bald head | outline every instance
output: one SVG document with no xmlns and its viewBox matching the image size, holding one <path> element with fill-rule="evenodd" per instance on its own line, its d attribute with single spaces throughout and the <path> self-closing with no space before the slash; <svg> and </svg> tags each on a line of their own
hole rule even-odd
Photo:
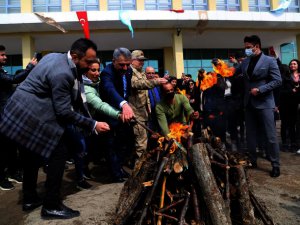
<svg viewBox="0 0 300 225">
<path fill-rule="evenodd" d="M 147 67 L 146 67 L 145 71 L 147 79 L 154 79 L 155 77 L 154 78 L 155 73 L 155 69 L 153 67 L 149 66 Z"/>
</svg>

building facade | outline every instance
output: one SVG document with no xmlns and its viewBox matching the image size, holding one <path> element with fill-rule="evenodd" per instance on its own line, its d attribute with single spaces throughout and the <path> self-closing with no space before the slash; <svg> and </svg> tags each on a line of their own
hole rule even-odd
<svg viewBox="0 0 300 225">
<path fill-rule="evenodd" d="M 243 49 L 243 38 L 247 35 L 257 34 L 261 37 L 263 50 L 268 54 L 268 48 L 273 47 L 283 63 L 287 63 L 293 58 L 299 58 L 300 49 L 300 17 L 299 0 L 293 0 L 287 8 L 282 7 L 280 0 L 177 0 L 25 0 L 0 0 L 0 43 L 6 46 L 9 62 L 7 69 L 12 72 L 25 66 L 36 51 L 45 54 L 49 52 L 65 52 L 76 39 L 84 36 L 81 25 L 77 19 L 76 11 L 87 11 L 91 39 L 98 45 L 99 53 L 103 67 L 111 61 L 113 50 L 117 47 L 126 47 L 131 50 L 142 49 L 148 59 L 145 65 L 151 65 L 161 74 L 168 70 L 169 74 L 180 77 L 183 72 L 191 74 L 195 77 L 199 68 L 211 69 L 211 59 L 215 57 L 226 60 L 236 52 Z M 130 21 L 133 29 L 133 35 L 121 20 L 123 16 Z M 50 21 L 50 25 L 44 21 Z"/>
</svg>

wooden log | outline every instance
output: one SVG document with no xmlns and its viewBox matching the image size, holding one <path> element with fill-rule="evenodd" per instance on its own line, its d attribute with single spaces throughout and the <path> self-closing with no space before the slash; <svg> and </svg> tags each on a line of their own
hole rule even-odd
<svg viewBox="0 0 300 225">
<path fill-rule="evenodd" d="M 200 213 L 200 209 L 199 206 L 197 193 L 193 185 L 191 185 L 191 190 L 192 202 L 195 220 L 196 225 L 200 225 L 201 221 Z"/>
<path fill-rule="evenodd" d="M 270 215 L 268 215 L 268 214 L 263 206 L 257 199 L 252 191 L 249 191 L 250 198 L 253 205 L 255 209 L 259 215 L 264 224 L 265 225 L 275 225 L 275 224 Z"/>
<path fill-rule="evenodd" d="M 155 178 L 153 185 L 151 189 L 148 193 L 145 200 L 141 215 L 139 221 L 137 223 L 138 225 L 142 225 L 143 221 L 146 216 L 148 209 L 152 200 L 153 195 L 157 187 L 159 179 L 160 179 L 161 175 L 166 164 L 169 159 L 169 157 L 163 157 L 163 158 L 158 171 Z"/>
<path fill-rule="evenodd" d="M 127 224 L 128 219 L 135 213 L 136 207 L 144 193 L 145 189 L 143 183 L 152 179 L 153 179 L 154 168 L 155 168 L 157 162 L 148 155 L 147 160 L 144 161 L 141 167 L 138 172 L 135 176 L 130 176 L 128 180 L 126 181 L 122 190 L 120 194 L 119 200 L 117 206 L 114 224 L 119 225 Z"/>
<path fill-rule="evenodd" d="M 242 219 L 242 224 L 247 225 L 255 225 L 256 223 L 253 206 L 252 206 L 249 194 L 248 182 L 246 176 L 245 171 L 243 166 L 239 166 L 235 167 L 235 168 L 237 172 L 237 179 L 239 184 L 237 187 L 240 214 Z"/>
<path fill-rule="evenodd" d="M 184 225 L 186 223 L 185 220 L 186 213 L 188 209 L 189 204 L 190 194 L 191 193 L 187 192 L 186 195 L 184 204 L 180 214 L 180 217 L 178 225 Z"/>
<path fill-rule="evenodd" d="M 163 180 L 161 193 L 160 204 L 160 209 L 164 207 L 164 200 L 166 188 L 166 184 L 167 176 L 164 176 Z M 159 216 L 157 221 L 157 225 L 161 225 L 162 223 L 162 216 Z"/>
<path fill-rule="evenodd" d="M 209 212 L 211 220 L 213 225 L 230 225 L 232 224 L 230 216 L 226 207 L 224 201 L 217 185 L 212 171 L 210 162 L 206 148 L 204 143 L 200 143 L 193 145 L 189 153 L 189 158 L 193 167 L 198 184 L 203 193 L 203 196 Z"/>
</svg>

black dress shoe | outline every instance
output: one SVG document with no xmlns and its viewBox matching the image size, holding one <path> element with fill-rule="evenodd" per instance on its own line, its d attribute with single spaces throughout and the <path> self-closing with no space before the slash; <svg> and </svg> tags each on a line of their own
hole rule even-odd
<svg viewBox="0 0 300 225">
<path fill-rule="evenodd" d="M 80 212 L 76 210 L 74 210 L 68 207 L 63 204 L 62 204 L 56 209 L 48 209 L 44 207 L 42 207 L 41 214 L 42 218 L 45 219 L 69 219 L 74 217 L 78 217 L 80 214 Z"/>
<path fill-rule="evenodd" d="M 43 204 L 43 201 L 40 199 L 36 199 L 36 200 L 28 202 L 24 202 L 23 205 L 23 211 L 30 211 L 35 209 L 39 207 Z"/>
<path fill-rule="evenodd" d="M 271 173 L 270 171 L 270 176 L 276 178 L 274 177 L 279 177 L 280 175 L 280 168 L 278 167 L 273 167 Z"/>
</svg>

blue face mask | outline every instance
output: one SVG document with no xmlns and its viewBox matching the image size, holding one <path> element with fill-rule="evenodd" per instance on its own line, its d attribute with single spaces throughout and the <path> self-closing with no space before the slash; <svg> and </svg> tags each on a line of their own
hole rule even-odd
<svg viewBox="0 0 300 225">
<path fill-rule="evenodd" d="M 245 49 L 245 54 L 249 57 L 253 55 L 254 53 L 253 54 L 252 48 L 248 48 L 250 49 Z"/>
</svg>

